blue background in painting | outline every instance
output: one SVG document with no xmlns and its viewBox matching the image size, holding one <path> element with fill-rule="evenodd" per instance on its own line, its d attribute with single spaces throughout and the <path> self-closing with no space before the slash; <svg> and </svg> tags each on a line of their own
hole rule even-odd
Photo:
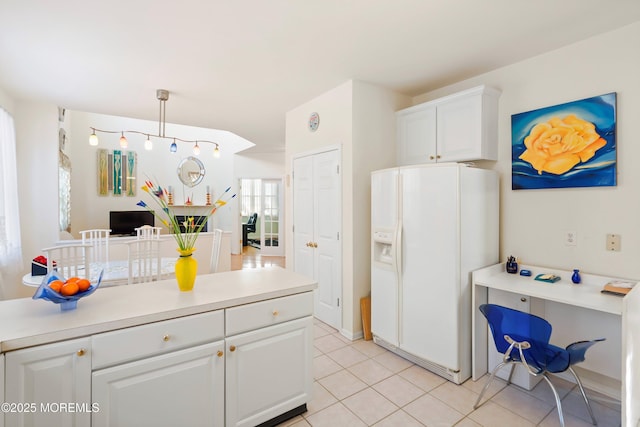
<svg viewBox="0 0 640 427">
<path fill-rule="evenodd" d="M 616 117 L 616 93 L 603 95 L 522 113 L 512 115 L 512 189 L 562 188 L 567 187 L 616 186 L 616 139 L 615 135 Z M 606 145 L 597 151 L 589 161 L 576 165 L 573 169 L 562 175 L 550 174 L 543 171 L 541 175 L 527 162 L 523 161 L 518 158 L 525 150 L 524 139 L 535 125 L 547 121 L 553 117 L 563 118 L 570 114 L 574 114 L 582 119 L 593 123 L 598 134 L 607 141 Z"/>
</svg>

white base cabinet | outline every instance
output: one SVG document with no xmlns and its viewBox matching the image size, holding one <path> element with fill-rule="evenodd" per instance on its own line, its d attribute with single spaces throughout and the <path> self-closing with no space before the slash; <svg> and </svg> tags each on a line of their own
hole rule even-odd
<svg viewBox="0 0 640 427">
<path fill-rule="evenodd" d="M 311 398 L 312 381 L 311 377 L 313 321 L 311 316 L 291 321 L 226 338 L 227 353 L 226 364 L 226 396 L 227 420 L 226 427 L 246 427 L 255 426 L 307 403 Z"/>
<path fill-rule="evenodd" d="M 226 308 L 97 333 L 91 336 L 11 351 L 0 355 L 0 397 L 4 401 L 22 405 L 0 417 L 0 427 L 4 426 L 135 427 L 147 426 L 160 427 L 187 426 L 194 427 L 253 426 L 273 420 L 274 425 L 305 411 L 312 392 L 313 312 L 313 290 Z M 24 404 L 36 405 L 25 409 Z"/>
<path fill-rule="evenodd" d="M 476 160 L 497 160 L 497 128 L 499 91 L 485 86 L 481 86 L 405 109 L 397 112 L 397 162 L 399 166 L 443 162 L 456 162 Z"/>
<path fill-rule="evenodd" d="M 5 356 L 5 402 L 17 405 L 14 411 L 5 412 L 5 427 L 25 426 L 42 427 L 59 426 L 90 427 L 92 405 L 91 394 L 91 371 L 90 338 L 83 338 L 9 352 Z M 72 407 L 65 407 L 72 402 Z"/>
<path fill-rule="evenodd" d="M 100 411 L 93 414 L 92 427 L 115 426 L 121 427 L 194 426 L 224 427 L 224 341 L 213 343 L 186 349 L 97 371 L 92 374 L 92 399 L 100 404 Z"/>
</svg>

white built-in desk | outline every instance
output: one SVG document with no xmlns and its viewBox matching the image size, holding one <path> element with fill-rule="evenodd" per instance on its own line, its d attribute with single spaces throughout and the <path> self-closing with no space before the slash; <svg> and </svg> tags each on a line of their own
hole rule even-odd
<svg viewBox="0 0 640 427">
<path fill-rule="evenodd" d="M 492 300 L 512 301 L 517 309 L 520 302 L 528 307 L 530 312 L 546 319 L 553 325 L 551 340 L 553 344 L 563 347 L 575 341 L 605 337 L 606 341 L 597 344 L 587 352 L 586 361 L 575 366 L 585 386 L 621 400 L 622 404 L 622 425 L 636 425 L 640 419 L 640 345 L 638 336 L 640 311 L 640 285 L 636 286 L 627 296 L 623 297 L 601 293 L 603 286 L 611 280 L 638 281 L 581 273 L 582 283 L 576 285 L 571 282 L 572 271 L 524 265 L 519 266 L 519 271 L 524 268 L 532 271 L 531 277 L 507 273 L 504 262 L 473 272 L 472 301 L 472 375 L 474 382 L 488 372 L 490 337 L 486 320 L 479 310 L 479 306 Z M 557 283 L 548 283 L 534 280 L 535 276 L 542 273 L 550 273 L 562 277 Z"/>
</svg>

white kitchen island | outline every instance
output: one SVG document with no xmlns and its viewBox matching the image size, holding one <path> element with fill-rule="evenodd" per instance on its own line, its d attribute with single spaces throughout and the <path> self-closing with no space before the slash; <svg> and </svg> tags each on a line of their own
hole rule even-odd
<svg viewBox="0 0 640 427">
<path fill-rule="evenodd" d="M 274 424 L 305 411 L 312 387 L 312 318 L 314 281 L 298 274 L 275 267 L 197 276 L 193 292 L 180 293 L 174 278 L 157 282 L 99 289 L 93 294 L 80 300 L 76 310 L 61 311 L 58 305 L 42 300 L 23 299 L 0 301 L 0 362 L 0 379 L 4 378 L 4 396 L 0 426 L 91 426 L 249 426 Z"/>
</svg>

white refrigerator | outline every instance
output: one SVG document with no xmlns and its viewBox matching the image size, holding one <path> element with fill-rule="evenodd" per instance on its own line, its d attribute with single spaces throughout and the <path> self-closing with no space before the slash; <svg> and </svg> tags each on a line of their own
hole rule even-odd
<svg viewBox="0 0 640 427">
<path fill-rule="evenodd" d="M 372 172 L 371 195 L 372 250 L 371 275 L 372 332 L 376 343 L 458 384 L 471 377 L 471 271 L 498 263 L 499 225 L 499 180 L 496 172 L 455 163 L 443 163 L 395 168 Z"/>
</svg>

